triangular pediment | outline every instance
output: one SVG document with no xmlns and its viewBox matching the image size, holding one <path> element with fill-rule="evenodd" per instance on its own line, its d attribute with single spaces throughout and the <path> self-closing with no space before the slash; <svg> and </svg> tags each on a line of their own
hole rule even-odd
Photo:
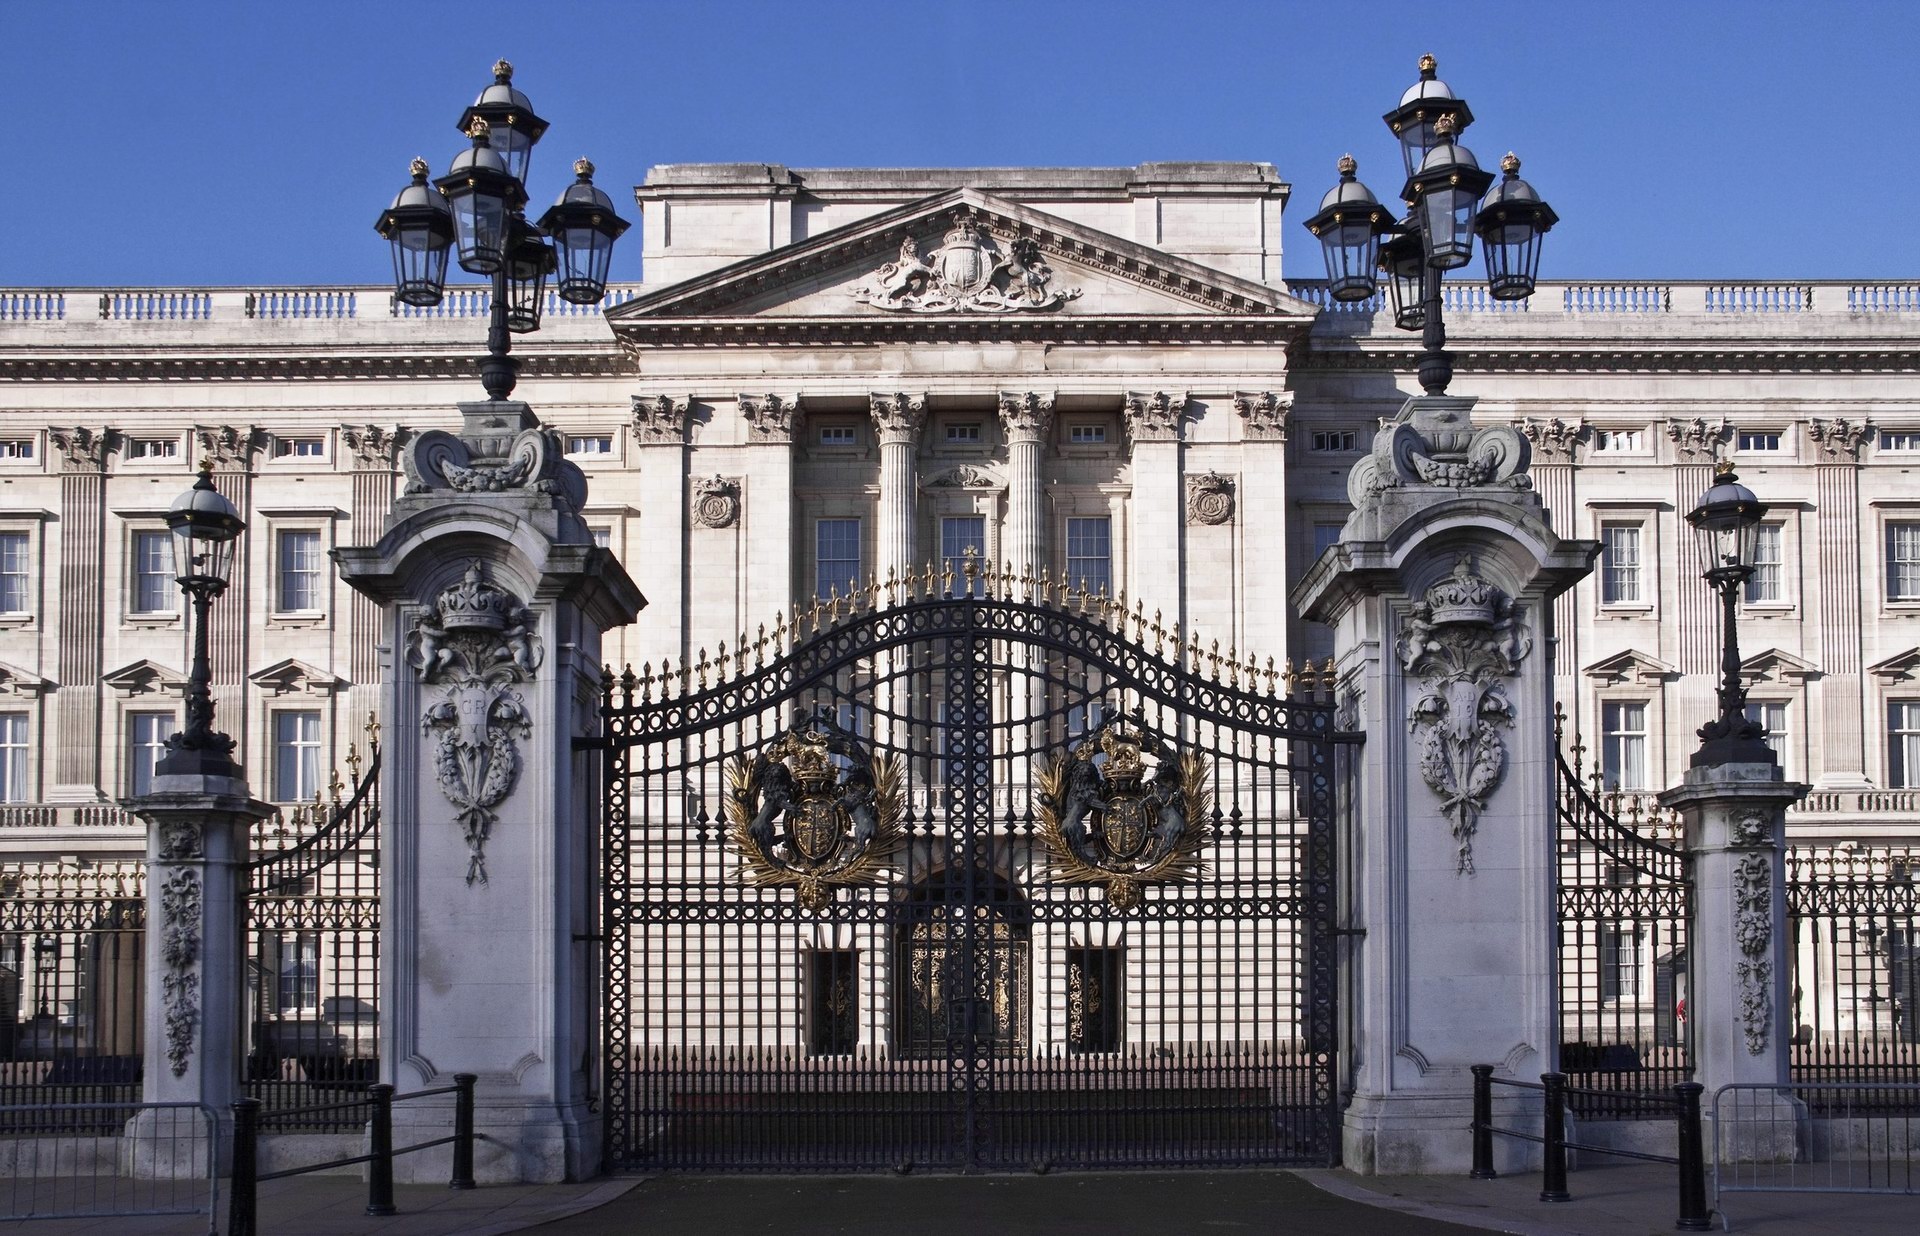
<svg viewBox="0 0 1920 1236">
<path fill-rule="evenodd" d="M 1582 671 L 1585 676 L 1596 681 L 1597 685 L 1650 685 L 1662 683 L 1677 676 L 1677 671 L 1671 666 L 1639 651 L 1630 649 L 1592 663 Z"/>
<path fill-rule="evenodd" d="M 294 694 L 330 695 L 346 686 L 344 681 L 329 673 L 297 659 L 287 658 L 249 676 L 250 681 L 272 695 Z"/>
<path fill-rule="evenodd" d="M 6 662 L 0 662 L 0 695 L 36 697 L 51 689 L 52 685 L 48 680 L 30 671 Z"/>
<path fill-rule="evenodd" d="M 183 694 L 187 679 L 185 674 L 150 659 L 144 658 L 102 675 L 102 683 L 125 696 L 164 693 L 174 695 Z"/>
<path fill-rule="evenodd" d="M 1920 679 L 1920 648 L 1912 648 L 1867 667 L 1867 673 L 1889 685 L 1905 681 Z"/>
<path fill-rule="evenodd" d="M 1814 664 L 1777 648 L 1771 648 L 1743 660 L 1741 664 L 1741 676 L 1746 685 L 1751 686 L 1764 682 L 1795 686 L 1803 684 L 1807 679 L 1818 675 L 1821 671 Z"/>
<path fill-rule="evenodd" d="M 955 189 L 909 203 L 786 246 L 641 295 L 605 314 L 618 336 L 631 342 L 663 331 L 683 332 L 689 322 L 750 319 L 773 329 L 828 322 L 877 335 L 968 327 L 1017 330 L 1048 322 L 1068 325 L 1115 320 L 1220 319 L 1305 330 L 1317 307 L 1277 289 L 974 189 Z"/>
</svg>

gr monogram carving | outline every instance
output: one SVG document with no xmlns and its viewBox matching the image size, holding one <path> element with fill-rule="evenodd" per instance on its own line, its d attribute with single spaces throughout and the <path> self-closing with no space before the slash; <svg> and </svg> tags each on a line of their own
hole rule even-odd
<svg viewBox="0 0 1920 1236">
<path fill-rule="evenodd" d="M 530 736 L 531 717 L 513 685 L 531 679 L 543 656 L 542 644 L 532 632 L 534 617 L 516 597 L 486 580 L 481 562 L 471 563 L 461 582 L 441 592 L 431 612 L 420 619 L 408 640 L 408 659 L 426 684 L 443 688 L 438 700 L 425 707 L 420 724 L 433 743 L 433 772 L 440 791 L 456 807 L 470 853 L 466 883 L 486 883 L 485 846 L 496 817 L 494 810 L 512 791 L 520 768 L 516 739 Z"/>
</svg>

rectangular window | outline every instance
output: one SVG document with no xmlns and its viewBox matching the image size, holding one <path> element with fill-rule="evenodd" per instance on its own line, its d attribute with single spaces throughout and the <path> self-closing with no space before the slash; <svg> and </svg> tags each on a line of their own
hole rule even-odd
<svg viewBox="0 0 1920 1236">
<path fill-rule="evenodd" d="M 1106 1053 L 1120 1050 L 1123 1043 L 1122 987 L 1124 972 L 1124 949 L 1119 947 L 1069 947 L 1066 951 L 1067 973 L 1067 1035 L 1069 1052 L 1075 1054 Z"/>
<path fill-rule="evenodd" d="M 981 425 L 977 422 L 953 422 L 946 425 L 945 439 L 948 443 L 963 444 L 978 444 L 981 440 Z"/>
<path fill-rule="evenodd" d="M 179 441 L 175 438 L 134 438 L 127 442 L 125 454 L 128 459 L 167 459 L 176 458 L 179 453 Z"/>
<path fill-rule="evenodd" d="M 1745 716 L 1763 727 L 1765 741 L 1783 767 L 1786 763 L 1789 746 L 1788 735 L 1787 701 L 1750 701 L 1745 706 Z"/>
<path fill-rule="evenodd" d="M 130 795 L 139 796 L 151 793 L 155 765 L 165 755 L 167 739 L 174 733 L 175 719 L 172 713 L 136 712 L 128 715 L 128 785 Z"/>
<path fill-rule="evenodd" d="M 985 519 L 981 516 L 958 516 L 941 518 L 941 563 L 943 572 L 952 571 L 955 595 L 978 595 L 983 582 L 976 576 L 970 587 L 965 573 L 970 562 L 976 572 L 984 570 L 988 564 L 984 539 Z"/>
<path fill-rule="evenodd" d="M 1647 705 L 1643 702 L 1605 702 L 1602 708 L 1602 726 L 1603 738 L 1602 761 L 1603 784 L 1605 789 L 1637 791 L 1647 787 Z"/>
<path fill-rule="evenodd" d="M 1069 443 L 1078 445 L 1104 444 L 1107 440 L 1107 427 L 1103 425 L 1085 424 L 1077 424 L 1069 426 Z"/>
<path fill-rule="evenodd" d="M 1350 431 L 1316 431 L 1311 434 L 1310 449 L 1315 452 L 1349 452 L 1355 449 L 1355 434 Z"/>
<path fill-rule="evenodd" d="M 1748 603 L 1777 603 L 1785 600 L 1784 574 L 1784 530 L 1781 524 L 1762 524 L 1756 531 L 1754 551 L 1754 573 L 1746 580 L 1745 599 Z"/>
<path fill-rule="evenodd" d="M 30 438 L 9 438 L 0 440 L 0 462 L 30 462 L 34 457 L 34 440 Z"/>
<path fill-rule="evenodd" d="M 1601 934 L 1600 995 L 1603 1001 L 1635 1000 L 1641 997 L 1643 938 L 1638 928 L 1605 929 Z"/>
<path fill-rule="evenodd" d="M 1312 528 L 1313 541 L 1312 556 L 1309 562 L 1316 561 L 1330 548 L 1338 544 L 1344 524 L 1338 523 L 1315 523 Z"/>
<path fill-rule="evenodd" d="M 1069 741 L 1075 741 L 1098 729 L 1104 718 L 1104 702 L 1096 698 L 1072 705 L 1066 711 L 1066 734 Z"/>
<path fill-rule="evenodd" d="M 28 611 L 31 595 L 29 536 L 23 532 L 0 533 L 0 613 L 24 613 Z"/>
<path fill-rule="evenodd" d="M 28 771 L 28 749 L 27 744 L 28 714 L 24 712 L 0 712 L 0 802 L 14 803 L 28 801 L 31 796 Z"/>
<path fill-rule="evenodd" d="M 611 539 L 611 529 L 602 527 L 590 528 L 590 533 L 594 546 L 601 548 L 609 548 Z"/>
<path fill-rule="evenodd" d="M 274 801 L 289 803 L 305 802 L 314 798 L 320 784 L 320 713 L 316 711 L 290 711 L 276 711 L 273 715 L 274 748 L 273 757 Z"/>
<path fill-rule="evenodd" d="M 306 530 L 286 530 L 279 533 L 278 550 L 279 609 L 283 611 L 308 612 L 322 609 L 322 594 L 323 576 L 320 532 Z"/>
<path fill-rule="evenodd" d="M 1896 451 L 1905 452 L 1920 451 L 1920 432 L 1908 431 L 1883 431 L 1879 440 L 1879 449 L 1883 451 Z"/>
<path fill-rule="evenodd" d="M 298 932 L 281 935 L 279 942 L 279 965 L 277 977 L 277 1010 L 283 1015 L 317 1011 L 319 1007 L 319 972 L 320 942 L 318 932 Z"/>
<path fill-rule="evenodd" d="M 588 436 L 570 436 L 567 440 L 567 455 L 572 456 L 610 456 L 613 449 L 613 438 L 609 435 L 590 435 Z"/>
<path fill-rule="evenodd" d="M 806 955 L 807 1048 L 809 1056 L 848 1056 L 854 1053 L 858 1044 L 858 980 L 857 953 L 853 950 L 811 950 Z"/>
<path fill-rule="evenodd" d="M 135 531 L 133 538 L 133 613 L 179 613 L 178 587 L 174 565 L 173 535 L 166 531 Z"/>
<path fill-rule="evenodd" d="M 818 431 L 818 442 L 821 446 L 838 447 L 852 447 L 858 444 L 857 428 L 852 425 L 821 425 Z"/>
<path fill-rule="evenodd" d="M 1638 604 L 1642 598 L 1641 563 L 1641 527 L 1636 524 L 1603 524 L 1601 565 L 1602 604 Z"/>
<path fill-rule="evenodd" d="M 1920 788 L 1920 701 L 1899 700 L 1888 703 L 1888 729 L 1889 787 L 1903 789 Z"/>
<path fill-rule="evenodd" d="M 860 520 L 856 518 L 835 518 L 816 520 L 816 573 L 815 596 L 823 599 L 831 594 L 846 597 L 857 588 L 861 562 L 861 537 Z"/>
<path fill-rule="evenodd" d="M 1920 522 L 1901 521 L 1888 523 L 1886 527 L 1886 555 L 1887 599 L 1896 601 L 1920 600 Z"/>
<path fill-rule="evenodd" d="M 1595 452 L 1608 453 L 1625 453 L 1638 452 L 1644 449 L 1645 438 L 1643 430 L 1633 429 L 1631 430 L 1595 430 L 1593 440 L 1593 448 Z"/>
<path fill-rule="evenodd" d="M 317 436 L 276 436 L 274 442 L 274 453 L 277 458 L 303 458 L 316 459 L 324 456 L 324 438 Z"/>
<path fill-rule="evenodd" d="M 1093 594 L 1113 594 L 1111 535 L 1111 520 L 1107 517 L 1077 517 L 1066 520 L 1067 576 L 1069 586 Z"/>
<path fill-rule="evenodd" d="M 1739 431 L 1737 438 L 1737 450 L 1741 452 L 1779 452 L 1782 447 L 1782 434 L 1777 431 Z"/>
</svg>

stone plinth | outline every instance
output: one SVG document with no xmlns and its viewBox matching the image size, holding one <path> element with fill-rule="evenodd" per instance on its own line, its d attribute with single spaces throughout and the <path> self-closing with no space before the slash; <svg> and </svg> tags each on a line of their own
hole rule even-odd
<svg viewBox="0 0 1920 1236">
<path fill-rule="evenodd" d="M 1471 1065 L 1495 1065 L 1495 1076 L 1533 1080 L 1553 1066 L 1558 1001 L 1552 894 L 1555 811 L 1551 602 L 1589 570 L 1597 545 L 1556 536 L 1525 476 L 1528 446 L 1513 429 L 1472 427 L 1469 400 L 1420 396 L 1384 427 L 1348 482 L 1355 509 L 1338 544 L 1321 557 L 1293 593 L 1306 617 L 1333 625 L 1344 721 L 1366 732 L 1352 789 L 1355 832 L 1344 849 L 1356 864 L 1349 918 L 1355 928 L 1355 1094 L 1345 1117 L 1344 1162 L 1354 1170 L 1379 1173 L 1466 1171 L 1470 1157 Z M 1538 1106 L 1495 1089 L 1516 1120 Z"/>
</svg>

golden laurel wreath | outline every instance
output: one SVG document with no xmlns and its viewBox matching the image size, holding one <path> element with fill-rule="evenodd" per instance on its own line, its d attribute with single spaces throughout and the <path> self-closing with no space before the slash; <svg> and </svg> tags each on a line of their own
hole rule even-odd
<svg viewBox="0 0 1920 1236">
<path fill-rule="evenodd" d="M 1210 770 L 1200 755 L 1189 752 L 1178 757 L 1179 791 L 1185 822 L 1174 842 L 1152 857 L 1129 860 L 1110 857 L 1101 862 L 1088 861 L 1067 840 L 1063 819 L 1076 765 L 1091 765 L 1095 750 L 1113 747 L 1112 734 L 1104 728 L 1101 734 L 1035 768 L 1041 841 L 1062 883 L 1103 884 L 1108 900 L 1116 909 L 1129 910 L 1141 904 L 1145 884 L 1196 879 L 1205 874 L 1206 865 L 1201 853 L 1212 839 Z M 1123 744 L 1132 746 L 1137 768 L 1137 744 Z"/>
<path fill-rule="evenodd" d="M 735 758 L 727 767 L 728 790 L 725 802 L 728 839 L 746 863 L 745 877 L 759 887 L 795 887 L 799 904 L 809 910 L 824 909 L 832 900 L 832 887 L 873 884 L 904 843 L 904 764 L 899 756 L 872 756 L 864 768 L 872 781 L 870 803 L 874 818 L 871 835 L 856 844 L 849 827 L 852 819 L 838 797 L 851 778 L 837 775 L 821 744 L 791 731 L 774 742 L 760 758 Z M 785 764 L 802 790 L 780 814 L 798 813 L 811 817 L 817 828 L 823 813 L 835 839 L 826 851 L 810 859 L 790 837 L 782 855 L 756 838 L 752 828 L 762 808 L 763 784 L 767 771 L 775 761 Z"/>
</svg>

